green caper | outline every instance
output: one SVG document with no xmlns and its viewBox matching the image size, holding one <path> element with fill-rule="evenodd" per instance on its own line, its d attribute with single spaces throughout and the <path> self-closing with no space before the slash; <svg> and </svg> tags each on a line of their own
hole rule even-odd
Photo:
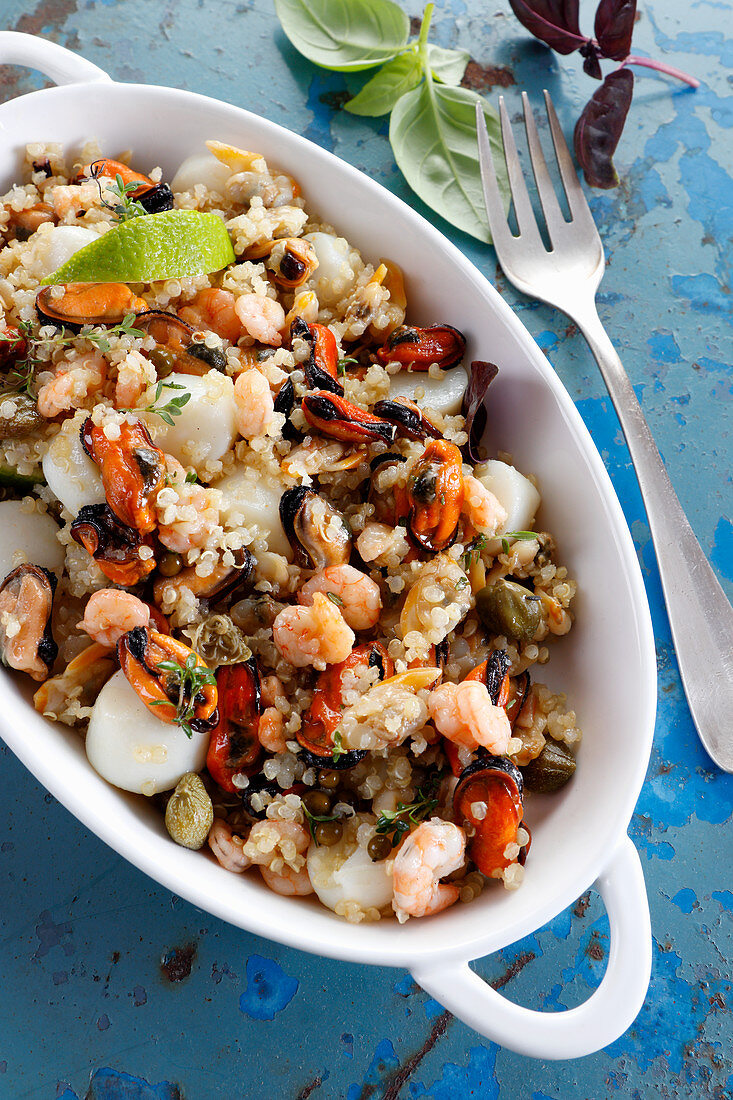
<svg viewBox="0 0 733 1100">
<path fill-rule="evenodd" d="M 331 798 L 325 791 L 317 790 L 310 790 L 302 796 L 302 801 L 309 813 L 315 816 L 324 816 L 330 813 L 331 807 Z"/>
<path fill-rule="evenodd" d="M 148 357 L 155 367 L 159 379 L 167 377 L 176 370 L 177 361 L 176 354 L 172 351 L 162 346 L 158 345 L 153 350 L 148 353 Z"/>
<path fill-rule="evenodd" d="M 338 771 L 320 770 L 317 775 L 317 782 L 322 789 L 331 791 L 336 789 L 339 785 L 340 781 L 340 777 Z"/>
<path fill-rule="evenodd" d="M 182 776 L 168 802 L 165 814 L 165 824 L 170 836 L 177 844 L 192 849 L 200 849 L 206 841 L 213 819 L 213 804 L 200 777 L 193 771 Z"/>
<path fill-rule="evenodd" d="M 167 551 L 162 555 L 158 564 L 158 570 L 160 574 L 166 577 L 173 577 L 179 574 L 183 568 L 183 560 L 181 555 L 171 551 Z"/>
<path fill-rule="evenodd" d="M 0 408 L 6 401 L 12 402 L 13 410 L 10 416 L 0 415 L 0 439 L 22 437 L 33 431 L 44 422 L 38 410 L 36 401 L 27 395 L 16 393 L 0 394 Z"/>
<path fill-rule="evenodd" d="M 576 769 L 576 761 L 571 751 L 561 743 L 548 741 L 540 754 L 526 766 L 521 769 L 525 785 L 528 789 L 536 792 L 547 793 L 558 790 L 571 779 Z"/>
<path fill-rule="evenodd" d="M 318 823 L 314 829 L 314 837 L 317 845 L 329 847 L 334 845 L 341 840 L 343 833 L 343 826 L 340 821 L 335 820 L 331 821 Z"/>
<path fill-rule="evenodd" d="M 489 632 L 494 635 L 503 635 L 512 640 L 522 643 L 530 642 L 534 637 L 541 622 L 541 605 L 538 597 L 521 585 L 511 580 L 503 579 L 480 590 L 476 596 L 476 608 L 481 620 Z"/>
<path fill-rule="evenodd" d="M 380 861 L 388 858 L 392 850 L 391 842 L 388 836 L 376 834 L 369 841 L 367 845 L 367 853 L 372 861 Z"/>
</svg>

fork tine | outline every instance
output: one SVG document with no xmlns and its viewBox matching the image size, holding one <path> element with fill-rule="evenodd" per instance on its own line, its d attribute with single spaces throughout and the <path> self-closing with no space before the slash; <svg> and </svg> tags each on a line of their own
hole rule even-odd
<svg viewBox="0 0 733 1100">
<path fill-rule="evenodd" d="M 567 225 L 558 202 L 537 131 L 534 115 L 526 92 L 522 92 L 522 99 L 529 151 L 534 177 L 551 241 L 557 247 L 558 236 Z"/>
<path fill-rule="evenodd" d="M 499 102 L 502 138 L 511 192 L 519 233 L 544 248 L 520 164 L 515 142 L 503 96 L 499 96 Z"/>
<path fill-rule="evenodd" d="M 544 95 L 549 123 L 560 175 L 570 211 L 573 220 L 582 220 L 587 230 L 597 232 L 591 212 L 584 194 L 569 150 L 566 142 L 549 93 L 545 88 Z"/>
<path fill-rule="evenodd" d="M 480 171 L 487 213 L 491 234 L 496 251 L 513 240 L 505 213 L 504 205 L 499 188 L 484 115 L 481 103 L 476 101 L 476 117 Z"/>
</svg>

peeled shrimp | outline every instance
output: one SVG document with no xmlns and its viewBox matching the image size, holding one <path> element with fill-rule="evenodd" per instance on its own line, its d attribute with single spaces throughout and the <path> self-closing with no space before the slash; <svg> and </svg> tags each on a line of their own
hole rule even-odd
<svg viewBox="0 0 733 1100">
<path fill-rule="evenodd" d="M 274 402 L 268 381 L 259 370 L 251 369 L 239 374 L 234 385 L 235 419 L 237 429 L 242 437 L 249 440 L 265 434 L 273 419 L 274 411 Z"/>
<path fill-rule="evenodd" d="M 506 511 L 496 496 L 490 491 L 476 478 L 470 475 L 464 475 L 464 496 L 462 509 L 475 529 L 493 535 L 505 524 L 508 517 Z"/>
<path fill-rule="evenodd" d="M 177 500 L 173 503 L 158 504 L 159 528 L 157 533 L 161 543 L 173 552 L 184 553 L 195 547 L 205 547 L 209 542 L 211 535 L 219 523 L 219 503 L 220 496 L 217 491 L 205 488 L 199 485 L 188 485 L 176 486 Z"/>
<path fill-rule="evenodd" d="M 495 755 L 505 754 L 511 734 L 511 727 L 504 708 L 493 705 L 487 687 L 478 681 L 466 681 L 459 684 L 450 683 L 442 684 L 431 692 L 428 701 L 430 715 L 438 731 L 452 742 L 474 751 L 481 745 Z"/>
<path fill-rule="evenodd" d="M 363 561 L 372 562 L 379 566 L 388 564 L 388 559 L 395 556 L 401 561 L 410 549 L 410 545 L 403 528 L 395 527 L 379 522 L 371 521 L 366 524 L 356 541 L 356 546 Z"/>
<path fill-rule="evenodd" d="M 191 303 L 181 308 L 178 312 L 179 317 L 195 328 L 212 331 L 235 345 L 242 333 L 242 325 L 235 311 L 236 296 L 229 291 L 212 288 L 206 288 L 198 293 Z"/>
<path fill-rule="evenodd" d="M 132 594 L 117 589 L 107 588 L 93 592 L 86 604 L 83 620 L 77 624 L 78 628 L 85 631 L 94 641 L 105 646 L 114 647 L 124 634 L 136 627 L 146 627 L 150 620 L 150 610 L 146 604 Z"/>
<path fill-rule="evenodd" d="M 255 823 L 244 849 L 245 855 L 255 864 L 259 865 L 265 883 L 273 891 L 286 896 L 305 896 L 313 892 L 306 866 L 306 855 L 310 841 L 309 831 L 301 824 L 293 821 L 267 819 Z"/>
<path fill-rule="evenodd" d="M 283 715 L 275 706 L 265 708 L 259 719 L 257 734 L 261 744 L 266 751 L 273 753 L 278 753 L 286 751 L 286 737 L 284 731 Z"/>
<path fill-rule="evenodd" d="M 44 417 L 51 419 L 63 412 L 80 407 L 89 395 L 100 391 L 106 379 L 107 360 L 97 351 L 87 353 L 74 360 L 60 364 L 55 377 L 40 388 L 37 399 L 38 411 Z"/>
<path fill-rule="evenodd" d="M 247 293 L 239 296 L 236 300 L 235 311 L 241 325 L 248 334 L 259 342 L 276 347 L 280 346 L 282 342 L 282 333 L 285 323 L 285 313 L 280 303 L 270 298 L 251 293 Z"/>
<path fill-rule="evenodd" d="M 316 590 L 311 606 L 287 606 L 280 611 L 273 623 L 273 639 L 281 655 L 295 667 L 312 667 L 322 672 L 328 664 L 335 664 L 347 659 L 355 643 L 355 635 L 347 624 L 338 607 L 320 592 Z"/>
<path fill-rule="evenodd" d="M 148 386 L 155 383 L 155 371 L 151 363 L 135 350 L 129 352 L 125 358 L 118 366 L 117 379 L 115 389 L 115 407 L 120 409 L 135 407 Z"/>
<path fill-rule="evenodd" d="M 321 570 L 302 586 L 298 594 L 298 599 L 301 604 L 310 605 L 315 593 L 329 593 L 333 595 L 346 623 L 354 630 L 368 630 L 377 624 L 382 606 L 381 596 L 379 586 L 368 576 L 350 565 L 333 565 Z"/>
<path fill-rule="evenodd" d="M 234 834 L 226 821 L 220 818 L 215 818 L 208 835 L 208 843 L 219 864 L 225 869 L 234 873 L 242 873 L 251 866 L 251 861 L 244 853 L 244 839 Z"/>
<path fill-rule="evenodd" d="M 465 860 L 466 837 L 462 828 L 450 822 L 434 818 L 421 824 L 406 838 L 395 857 L 393 871 L 394 896 L 392 905 L 399 921 L 403 922 L 410 916 L 421 917 L 439 912 L 457 901 L 460 891 L 457 885 L 439 883 L 440 878 L 460 868 Z"/>
</svg>

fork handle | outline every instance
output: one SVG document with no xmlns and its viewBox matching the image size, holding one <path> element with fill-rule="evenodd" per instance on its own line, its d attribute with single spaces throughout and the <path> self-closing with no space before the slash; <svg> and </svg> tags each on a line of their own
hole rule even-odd
<svg viewBox="0 0 733 1100">
<path fill-rule="evenodd" d="M 586 339 L 602 373 L 626 439 L 643 498 L 656 555 L 681 678 L 695 726 L 708 754 L 724 771 L 733 772 L 733 729 L 730 716 L 733 712 L 733 609 L 697 540 L 679 502 L 627 374 L 597 314 L 594 302 L 590 307 L 571 314 Z"/>
</svg>

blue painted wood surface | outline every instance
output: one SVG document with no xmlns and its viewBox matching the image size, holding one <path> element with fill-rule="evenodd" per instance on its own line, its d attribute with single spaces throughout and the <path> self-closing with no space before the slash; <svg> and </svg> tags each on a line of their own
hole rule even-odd
<svg viewBox="0 0 733 1100">
<path fill-rule="evenodd" d="M 733 782 L 711 766 L 694 733 L 679 681 L 644 512 L 615 416 L 585 345 L 562 316 L 507 289 L 492 252 L 450 229 L 413 197 L 394 165 L 383 120 L 358 120 L 339 109 L 364 78 L 325 73 L 305 62 L 285 41 L 268 0 L 29 0 L 3 0 L 3 27 L 41 34 L 80 52 L 121 80 L 179 85 L 252 109 L 303 134 L 362 169 L 427 214 L 500 288 L 551 359 L 588 424 L 610 471 L 635 539 L 653 612 L 660 678 L 660 698 L 654 752 L 630 831 L 642 854 L 652 913 L 655 964 L 648 998 L 635 1025 L 611 1047 L 581 1062 L 540 1064 L 498 1048 L 450 1017 L 402 972 L 323 961 L 243 934 L 170 895 L 109 851 L 42 790 L 8 751 L 0 748 L 0 899 L 0 1098 L 135 1100 L 294 1098 L 486 1098 L 725 1097 L 731 1096 L 731 809 Z M 621 353 L 687 513 L 729 594 L 733 593 L 733 529 L 731 525 L 731 295 L 733 55 L 730 0 L 642 0 L 633 48 L 693 72 L 703 83 L 696 93 L 652 74 L 638 74 L 634 103 L 617 158 L 622 185 L 591 200 L 610 260 L 600 299 L 602 316 Z M 549 87 L 568 133 L 593 86 L 574 58 L 558 58 L 528 39 L 502 0 L 439 0 L 433 26 L 437 41 L 471 50 L 473 83 L 494 99 L 501 84 L 515 113 L 522 87 L 536 100 Z M 480 971 L 509 997 L 533 1008 L 567 1008 L 586 998 L 602 977 L 609 929 L 598 898 L 590 894 L 537 933 L 480 964 Z M 31 73 L 3 72 L 0 91 L 5 99 L 41 85 Z M 594 5 L 583 3 L 582 16 L 590 23 Z"/>
</svg>

